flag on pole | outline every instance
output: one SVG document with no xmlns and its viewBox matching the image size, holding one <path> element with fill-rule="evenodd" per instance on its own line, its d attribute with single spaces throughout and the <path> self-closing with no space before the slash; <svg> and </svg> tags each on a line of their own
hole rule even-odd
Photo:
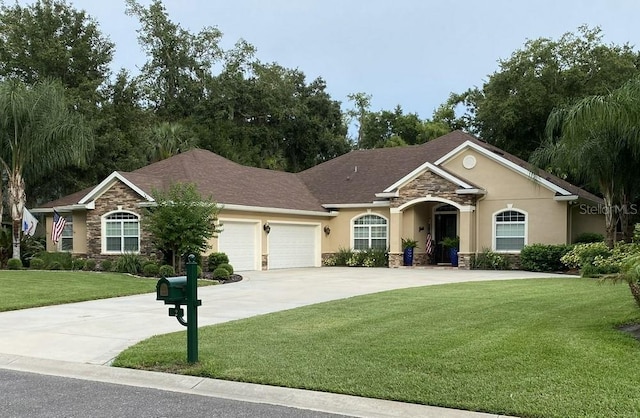
<svg viewBox="0 0 640 418">
<path fill-rule="evenodd" d="M 54 210 L 53 213 L 53 221 L 51 234 L 51 238 L 54 244 L 59 241 L 66 223 L 66 217 L 60 216 L 58 212 Z"/>
<path fill-rule="evenodd" d="M 428 233 L 426 239 L 426 247 L 425 245 L 426 254 L 430 256 L 432 254 L 433 250 L 433 242 L 431 233 Z"/>
<path fill-rule="evenodd" d="M 27 207 L 23 207 L 22 222 L 22 229 L 23 233 L 30 236 L 34 236 L 38 221 L 26 208 Z"/>
</svg>

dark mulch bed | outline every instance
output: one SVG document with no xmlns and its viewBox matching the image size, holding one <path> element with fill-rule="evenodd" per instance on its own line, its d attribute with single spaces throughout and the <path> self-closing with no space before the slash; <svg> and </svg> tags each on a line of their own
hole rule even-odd
<svg viewBox="0 0 640 418">
<path fill-rule="evenodd" d="M 241 275 L 237 274 L 233 274 L 229 276 L 230 277 L 225 280 L 213 279 L 213 277 L 212 273 L 208 272 L 204 273 L 202 278 L 206 280 L 215 280 L 221 283 L 222 284 L 232 283 L 241 281 L 243 278 Z"/>
</svg>

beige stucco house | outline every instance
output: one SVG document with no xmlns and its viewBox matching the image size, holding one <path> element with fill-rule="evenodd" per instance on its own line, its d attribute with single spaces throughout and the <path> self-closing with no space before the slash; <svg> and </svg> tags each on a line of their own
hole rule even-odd
<svg viewBox="0 0 640 418">
<path fill-rule="evenodd" d="M 364 249 L 371 247 L 389 249 L 390 267 L 402 265 L 402 237 L 418 240 L 414 265 L 427 263 L 425 252 L 427 234 L 431 235 L 436 245 L 430 262 L 447 263 L 449 255 L 437 244 L 446 236 L 460 236 L 460 268 L 468 267 L 471 254 L 488 249 L 516 256 L 524 245 L 535 243 L 559 244 L 572 242 L 581 232 L 604 232 L 604 218 L 586 209 L 602 203 L 598 197 L 547 173 L 532 173 L 525 162 L 463 132 L 456 131 L 421 145 L 405 147 L 354 151 L 299 173 L 288 173 L 243 166 L 208 151 L 196 149 L 130 172 L 115 172 L 94 187 L 56 200 L 32 211 L 46 214 L 47 238 L 50 234 L 54 209 L 68 220 L 60 243 L 47 242 L 47 251 L 63 251 L 98 259 L 129 252 L 151 253 L 149 238 L 140 223 L 145 208 L 154 205 L 152 192 L 176 182 L 193 182 L 203 195 L 211 195 L 223 208 L 219 216 L 224 231 L 211 242 L 211 251 L 225 251 L 237 270 L 249 270 L 321 266 L 322 258 L 343 248 Z"/>
</svg>

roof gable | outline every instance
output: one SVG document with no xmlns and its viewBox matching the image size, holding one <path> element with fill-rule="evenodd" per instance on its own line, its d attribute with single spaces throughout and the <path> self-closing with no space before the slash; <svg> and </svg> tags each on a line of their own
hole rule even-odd
<svg viewBox="0 0 640 418">
<path fill-rule="evenodd" d="M 440 158 L 434 163 L 437 165 L 441 165 L 454 158 L 466 150 L 472 149 L 493 161 L 506 167 L 517 173 L 530 179 L 542 185 L 555 193 L 565 196 L 570 196 L 572 193 L 548 180 L 541 177 L 529 170 L 507 159 L 496 153 L 491 151 L 486 148 L 468 140 L 458 146 Z"/>
</svg>

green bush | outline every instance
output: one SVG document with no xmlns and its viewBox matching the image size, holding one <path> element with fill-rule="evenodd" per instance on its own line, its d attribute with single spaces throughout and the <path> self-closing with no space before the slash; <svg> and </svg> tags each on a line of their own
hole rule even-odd
<svg viewBox="0 0 640 418">
<path fill-rule="evenodd" d="M 61 263 L 57 261 L 53 261 L 48 265 L 48 269 L 51 270 L 62 270 L 63 268 L 62 264 Z"/>
<path fill-rule="evenodd" d="M 208 270 L 212 272 L 222 264 L 228 264 L 229 260 L 228 256 L 222 252 L 216 252 L 212 253 L 208 256 L 207 263 Z"/>
<path fill-rule="evenodd" d="M 199 278 L 203 277 L 203 270 L 201 266 L 199 264 L 197 267 L 197 277 Z"/>
<path fill-rule="evenodd" d="M 83 270 L 86 264 L 86 260 L 81 258 L 73 258 L 72 261 L 72 270 Z"/>
<path fill-rule="evenodd" d="M 30 268 L 33 269 L 39 270 L 43 269 L 45 264 L 43 260 L 41 258 L 35 257 L 30 260 Z"/>
<path fill-rule="evenodd" d="M 112 271 L 113 267 L 113 261 L 109 259 L 105 259 L 100 262 L 100 269 L 103 271 L 108 272 Z"/>
<path fill-rule="evenodd" d="M 624 243 L 620 242 L 615 244 L 609 256 L 596 255 L 593 259 L 592 264 L 588 264 L 583 267 L 582 275 L 585 277 L 592 277 L 603 274 L 614 274 L 620 272 L 626 260 L 633 256 L 640 254 L 640 244 L 630 243 Z"/>
<path fill-rule="evenodd" d="M 476 254 L 472 254 L 471 259 L 471 269 L 488 270 L 506 270 L 511 267 L 508 258 L 487 248 L 484 248 L 481 253 Z"/>
<path fill-rule="evenodd" d="M 232 265 L 228 263 L 223 263 L 219 265 L 218 268 L 223 268 L 229 272 L 229 274 L 233 274 L 234 273 L 234 269 Z"/>
<path fill-rule="evenodd" d="M 152 262 L 147 262 L 149 263 L 144 264 L 142 268 L 142 272 L 144 276 L 151 277 L 158 277 L 160 268 L 156 263 Z"/>
<path fill-rule="evenodd" d="M 72 254 L 68 252 L 48 252 L 44 251 L 38 253 L 35 257 L 42 259 L 45 264 L 45 269 L 52 269 L 50 265 L 55 262 L 59 264 L 58 270 L 70 270 L 72 267 Z"/>
<path fill-rule="evenodd" d="M 117 258 L 115 262 L 115 268 L 117 272 L 123 273 L 127 273 L 137 275 L 142 271 L 142 259 L 139 255 L 131 253 L 125 253 Z"/>
<path fill-rule="evenodd" d="M 578 244 L 573 246 L 573 248 L 561 257 L 561 262 L 570 269 L 582 269 L 585 265 L 589 264 L 593 265 L 593 262 L 596 256 L 602 256 L 603 258 L 607 258 L 611 255 L 611 251 L 604 242 Z"/>
<path fill-rule="evenodd" d="M 19 259 L 14 258 L 10 258 L 7 262 L 7 268 L 10 270 L 18 270 L 22 268 L 22 261 Z"/>
<path fill-rule="evenodd" d="M 228 279 L 231 274 L 228 270 L 224 269 L 226 268 L 219 267 L 213 271 L 213 278 L 216 279 Z"/>
<path fill-rule="evenodd" d="M 520 253 L 520 263 L 523 270 L 539 272 L 550 272 L 567 270 L 567 266 L 561 261 L 562 257 L 572 249 L 572 246 L 564 244 L 531 244 L 524 247 Z"/>
<path fill-rule="evenodd" d="M 85 264 L 83 270 L 88 271 L 94 271 L 96 268 L 96 261 L 92 259 L 86 259 Z"/>
<path fill-rule="evenodd" d="M 579 234 L 574 241 L 574 243 L 578 244 L 579 243 L 589 243 L 602 242 L 604 241 L 604 237 L 603 235 L 599 233 L 589 232 L 585 232 L 580 234 Z"/>
<path fill-rule="evenodd" d="M 339 248 L 338 252 L 328 257 L 323 260 L 323 265 L 328 266 L 339 266 L 362 267 L 383 267 L 388 266 L 388 252 L 384 250 L 371 248 L 361 251 L 356 251 L 349 249 Z"/>
<path fill-rule="evenodd" d="M 170 277 L 175 276 L 175 271 L 173 267 L 169 265 L 163 265 L 159 267 L 159 271 L 158 273 L 160 277 Z"/>
</svg>

